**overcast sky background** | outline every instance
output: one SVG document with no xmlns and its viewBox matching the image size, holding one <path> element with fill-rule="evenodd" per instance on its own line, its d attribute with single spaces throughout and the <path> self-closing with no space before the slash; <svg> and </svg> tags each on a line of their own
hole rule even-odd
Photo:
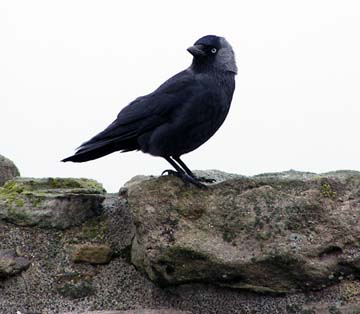
<svg viewBox="0 0 360 314">
<path fill-rule="evenodd" d="M 87 177 L 97 179 L 110 192 L 117 191 L 127 180 L 138 174 L 158 175 L 169 166 L 165 160 L 136 152 L 123 154 L 115 153 L 97 160 L 79 164 L 58 162 L 73 153 L 75 148 L 110 124 L 122 108 L 137 97 L 149 93 L 171 76 L 189 66 L 192 57 L 185 49 L 205 34 L 224 35 L 235 49 L 239 71 L 236 80 L 237 86 L 228 118 L 215 136 L 198 149 L 182 158 L 191 169 L 215 169 L 247 175 L 292 169 L 317 172 L 324 172 L 339 169 L 360 169 L 360 1 L 267 1 L 88 1 L 0 1 L 0 153 L 14 161 L 23 176 L 42 177 Z"/>
</svg>

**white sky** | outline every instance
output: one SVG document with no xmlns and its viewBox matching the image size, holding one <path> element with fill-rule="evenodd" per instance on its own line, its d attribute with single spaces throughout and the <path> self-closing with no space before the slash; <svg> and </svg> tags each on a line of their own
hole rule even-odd
<svg viewBox="0 0 360 314">
<path fill-rule="evenodd" d="M 360 170 L 360 1 L 288 1 L 113 1 L 33 1 L 0 0 L 0 154 L 14 160 L 23 176 L 44 177 L 87 177 L 97 179 L 110 192 L 117 191 L 122 184 L 137 174 L 158 174 L 170 167 L 165 160 L 136 152 L 122 154 L 116 153 L 88 163 L 59 163 L 61 159 L 73 154 L 75 148 L 110 124 L 122 108 L 137 97 L 151 92 L 172 75 L 189 66 L 192 57 L 185 49 L 205 34 L 224 35 L 232 45 L 236 53 L 238 67 L 237 86 L 228 118 L 214 137 L 198 149 L 182 158 L 191 169 L 215 169 L 247 175 L 292 169 L 319 172 L 341 169 Z"/>
</svg>

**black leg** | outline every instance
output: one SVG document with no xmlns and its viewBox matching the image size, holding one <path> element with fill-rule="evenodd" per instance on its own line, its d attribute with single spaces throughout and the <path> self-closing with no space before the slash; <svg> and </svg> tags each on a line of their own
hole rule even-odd
<svg viewBox="0 0 360 314">
<path fill-rule="evenodd" d="M 211 183 L 215 182 L 217 180 L 209 178 L 201 177 L 200 178 L 195 176 L 192 172 L 180 158 L 181 157 L 173 157 L 174 160 L 179 163 L 179 164 L 185 171 L 188 175 L 192 177 L 198 181 L 204 182 Z"/>
<path fill-rule="evenodd" d="M 185 172 L 176 162 L 169 157 L 164 157 L 176 170 L 177 171 L 170 170 L 166 170 L 161 174 L 167 173 L 170 175 L 174 175 L 178 177 L 183 180 L 186 184 L 191 183 L 198 187 L 203 188 L 207 188 L 206 185 L 205 185 L 201 183 L 194 177 Z M 191 174 L 191 171 L 186 167 L 190 172 Z"/>
<path fill-rule="evenodd" d="M 184 169 L 187 174 L 194 178 L 195 178 L 195 176 L 192 172 L 180 158 L 181 157 L 173 157 L 174 160 Z"/>
</svg>

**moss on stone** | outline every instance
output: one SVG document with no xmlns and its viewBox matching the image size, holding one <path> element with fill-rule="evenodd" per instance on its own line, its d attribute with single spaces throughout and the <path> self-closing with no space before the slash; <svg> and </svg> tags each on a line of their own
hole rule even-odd
<svg viewBox="0 0 360 314">
<path fill-rule="evenodd" d="M 24 205 L 24 200 L 20 198 L 16 198 L 14 202 L 17 207 L 20 207 Z"/>
<path fill-rule="evenodd" d="M 104 199 L 105 191 L 100 184 L 93 180 L 88 179 L 58 178 L 44 178 L 40 179 L 28 178 L 16 178 L 7 182 L 4 186 L 0 188 L 0 213 L 2 219 L 21 225 L 37 225 L 41 227 L 48 227 L 65 228 L 68 226 L 78 224 L 87 218 L 100 213 L 101 209 L 101 203 Z"/>
<path fill-rule="evenodd" d="M 9 221 L 10 220 L 19 221 L 28 221 L 29 219 L 29 214 L 28 216 L 26 212 L 20 210 L 13 207 L 9 207 L 7 212 Z"/>
<path fill-rule="evenodd" d="M 331 198 L 335 198 L 337 195 L 338 194 L 334 191 L 333 190 L 329 183 L 325 182 L 324 181 L 321 185 L 321 193 L 324 197 Z"/>
<path fill-rule="evenodd" d="M 69 193 L 82 194 L 104 194 L 105 192 L 101 184 L 91 179 L 79 178 L 81 179 L 73 178 L 42 178 L 38 179 L 28 178 L 16 178 L 9 181 L 0 189 L 0 197 L 3 196 L 13 195 L 14 193 L 19 194 L 19 193 L 28 194 L 36 192 L 38 194 L 36 195 L 45 194 L 48 192 L 53 193 L 57 190 L 61 191 L 64 190 Z"/>
<path fill-rule="evenodd" d="M 16 178 L 5 183 L 3 187 L 0 187 L 0 200 L 5 201 L 10 206 L 16 205 L 15 206 L 20 207 L 24 205 L 27 199 L 33 207 L 38 207 L 41 202 L 49 195 L 53 195 L 65 193 L 70 194 L 104 194 L 105 192 L 101 184 L 97 183 L 95 180 L 80 178 L 81 179 L 69 178 L 45 178 L 41 179 L 23 178 Z"/>
<path fill-rule="evenodd" d="M 17 183 L 16 181 L 12 180 L 7 182 L 6 182 L 3 187 L 0 188 L 0 200 L 2 200 L 6 202 L 7 204 L 11 205 L 15 200 L 18 196 L 19 194 L 23 192 L 23 187 L 18 184 Z"/>
</svg>

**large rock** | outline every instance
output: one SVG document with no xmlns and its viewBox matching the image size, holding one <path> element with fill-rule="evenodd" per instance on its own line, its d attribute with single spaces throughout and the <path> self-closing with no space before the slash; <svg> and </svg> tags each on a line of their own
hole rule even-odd
<svg viewBox="0 0 360 314">
<path fill-rule="evenodd" d="M 28 268 L 30 264 L 30 261 L 24 257 L 20 256 L 19 257 L 14 249 L 0 249 L 0 279 L 2 279 L 15 275 Z"/>
<path fill-rule="evenodd" d="M 355 171 L 339 171 L 320 175 L 311 173 L 289 171 L 283 173 L 233 178 L 211 186 L 206 190 L 184 185 L 179 179 L 169 176 L 146 180 L 129 186 L 127 193 L 128 202 L 134 218 L 136 233 L 132 247 L 132 261 L 138 269 L 146 272 L 150 279 L 162 286 L 193 282 L 213 283 L 217 285 L 260 292 L 281 293 L 322 289 L 346 279 L 357 278 L 360 270 L 360 173 Z"/>
<path fill-rule="evenodd" d="M 42 227 L 64 229 L 71 226 L 78 225 L 87 219 L 100 213 L 105 191 L 100 184 L 93 180 L 87 179 L 53 178 L 36 179 L 32 178 L 16 178 L 7 182 L 4 186 L 0 188 L 0 219 L 14 223 L 23 226 L 32 226 L 36 225 Z"/>
<path fill-rule="evenodd" d="M 4 185 L 5 182 L 14 178 L 15 177 L 20 176 L 19 170 L 13 162 L 7 158 L 1 155 L 0 156 L 0 186 Z"/>
<path fill-rule="evenodd" d="M 331 277 L 335 284 L 317 291 L 291 293 L 282 295 L 260 294 L 203 283 L 192 283 L 162 287 L 152 282 L 130 262 L 131 243 L 135 229 L 126 199 L 114 194 L 107 194 L 103 206 L 103 214 L 92 218 L 77 226 L 61 230 L 24 226 L 20 226 L 0 220 L 0 249 L 16 248 L 18 254 L 31 260 L 31 267 L 17 275 L 8 277 L 0 282 L 0 314 L 29 313 L 51 314 L 71 312 L 75 314 L 95 311 L 95 313 L 129 311 L 124 313 L 147 313 L 145 309 L 161 309 L 167 313 L 173 313 L 177 311 L 187 311 L 193 314 L 252 314 L 257 313 L 306 314 L 354 314 L 359 310 L 360 298 L 360 281 L 353 277 L 340 274 Z M 66 248 L 72 245 L 91 244 L 108 244 L 114 252 L 110 263 L 98 265 L 86 263 L 73 263 Z M 323 188 L 324 195 L 331 195 L 334 191 L 328 188 Z"/>
</svg>

